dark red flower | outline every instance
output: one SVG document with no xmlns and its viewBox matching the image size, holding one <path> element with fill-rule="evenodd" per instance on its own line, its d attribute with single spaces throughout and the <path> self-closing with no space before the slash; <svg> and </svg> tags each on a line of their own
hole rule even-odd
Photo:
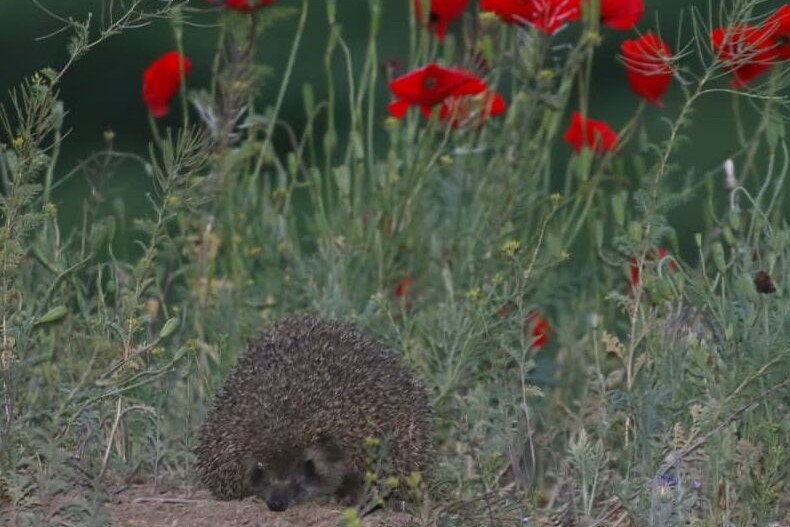
<svg viewBox="0 0 790 527">
<path fill-rule="evenodd" d="M 618 30 L 628 30 L 634 28 L 644 14 L 645 9 L 644 0 L 601 0 L 600 7 L 600 15 L 602 23 L 607 27 Z"/>
<path fill-rule="evenodd" d="M 743 87 L 769 69 L 777 59 L 776 51 L 768 33 L 763 29 L 748 25 L 740 25 L 723 28 L 716 28 L 711 33 L 711 44 L 714 52 L 725 68 L 734 75 L 732 86 L 737 89 Z"/>
<path fill-rule="evenodd" d="M 640 278 L 641 272 L 637 260 L 633 257 L 629 257 L 629 280 L 631 285 L 634 289 L 638 287 L 640 283 Z"/>
<path fill-rule="evenodd" d="M 631 285 L 634 289 L 638 287 L 640 283 L 640 270 L 636 258 L 632 257 L 629 259 L 630 275 L 629 280 Z M 659 261 L 670 255 L 669 251 L 665 247 L 661 247 L 654 251 L 652 251 L 646 255 L 646 262 L 655 258 Z M 676 272 L 678 268 L 677 262 L 673 259 L 667 263 L 667 269 L 672 272 Z"/>
<path fill-rule="evenodd" d="M 429 28 L 433 30 L 439 40 L 443 40 L 447 33 L 448 27 L 453 21 L 461 16 L 469 3 L 469 0 L 430 0 L 428 20 L 427 21 Z M 419 20 L 424 20 L 422 9 L 423 0 L 414 0 L 417 16 Z"/>
<path fill-rule="evenodd" d="M 498 318 L 505 318 L 510 315 L 511 311 L 516 306 L 511 302 L 507 302 L 498 308 L 495 313 Z"/>
<path fill-rule="evenodd" d="M 411 308 L 412 304 L 411 299 L 413 296 L 412 288 L 414 284 L 414 279 L 410 276 L 406 276 L 399 281 L 395 286 L 393 292 L 394 299 L 399 302 L 403 302 L 404 307 Z"/>
<path fill-rule="evenodd" d="M 637 95 L 658 106 L 662 105 L 661 99 L 668 89 L 673 77 L 673 71 L 670 64 L 671 48 L 657 36 L 649 32 L 637 39 L 624 41 L 621 46 L 621 51 L 626 66 L 628 82 L 631 88 Z"/>
<path fill-rule="evenodd" d="M 439 118 L 454 128 L 467 126 L 481 127 L 489 117 L 500 115 L 506 111 L 506 102 L 500 94 L 493 91 L 485 91 L 475 95 L 452 96 L 444 100 L 441 104 L 439 112 Z"/>
<path fill-rule="evenodd" d="M 551 329 L 546 319 L 541 314 L 536 311 L 531 311 L 526 318 L 529 328 L 529 332 L 532 337 L 531 347 L 534 351 L 538 351 L 548 343 L 549 335 L 551 333 Z"/>
<path fill-rule="evenodd" d="M 163 55 L 152 63 L 143 73 L 143 80 L 142 97 L 149 110 L 154 117 L 163 117 L 168 113 L 170 100 L 179 90 L 182 80 L 191 70 L 191 62 L 187 58 L 174 50 Z"/>
<path fill-rule="evenodd" d="M 777 291 L 770 274 L 763 270 L 761 270 L 756 273 L 754 280 L 755 286 L 758 292 L 765 294 L 771 294 Z"/>
<path fill-rule="evenodd" d="M 274 3 L 277 0 L 206 0 L 212 3 L 240 12 L 247 13 L 254 11 L 260 8 Z"/>
<path fill-rule="evenodd" d="M 565 141 L 573 146 L 575 152 L 579 153 L 585 146 L 591 148 L 596 153 L 602 154 L 613 151 L 617 145 L 617 134 L 606 122 L 586 118 L 578 111 L 573 113 L 571 123 L 566 132 L 565 137 Z"/>
<path fill-rule="evenodd" d="M 570 22 L 580 19 L 580 0 L 481 0 L 481 10 L 493 12 L 503 21 L 511 24 L 530 25 L 549 35 L 553 35 L 558 30 Z"/>
<path fill-rule="evenodd" d="M 486 84 L 474 74 L 463 69 L 447 68 L 433 63 L 407 73 L 391 82 L 388 86 L 397 100 L 389 104 L 390 114 L 399 119 L 403 117 L 411 106 L 418 105 L 425 115 L 429 115 L 433 106 L 441 103 L 450 96 L 476 95 L 486 90 Z"/>
<path fill-rule="evenodd" d="M 779 9 L 765 21 L 762 28 L 769 40 L 778 60 L 790 60 L 790 4 L 787 3 Z"/>
</svg>

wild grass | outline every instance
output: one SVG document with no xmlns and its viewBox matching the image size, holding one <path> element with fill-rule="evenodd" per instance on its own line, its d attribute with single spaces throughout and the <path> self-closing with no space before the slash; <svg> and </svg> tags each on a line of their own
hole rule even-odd
<svg viewBox="0 0 790 527">
<path fill-rule="evenodd" d="M 175 130 L 152 120 L 147 160 L 106 147 L 75 168 L 61 166 L 59 152 L 67 138 L 58 86 L 74 61 L 112 36 L 154 19 L 169 19 L 179 50 L 191 7 L 167 1 L 150 13 L 142 2 L 106 5 L 120 11 L 100 21 L 62 21 L 74 35 L 65 65 L 34 73 L 4 97 L 0 154 L 0 400 L 0 499 L 11 525 L 104 525 L 101 505 L 112 485 L 133 480 L 194 485 L 195 430 L 246 338 L 283 314 L 304 311 L 355 321 L 397 349 L 429 385 L 437 415 L 437 455 L 434 479 L 415 512 L 424 525 L 790 525 L 790 418 L 790 227 L 787 222 L 789 68 L 782 64 L 745 90 L 730 89 L 707 41 L 711 27 L 737 24 L 768 12 L 765 1 L 730 0 L 705 11 L 686 9 L 675 65 L 683 101 L 661 111 L 662 127 L 647 126 L 658 114 L 633 100 L 634 116 L 620 131 L 620 148 L 606 156 L 572 155 L 561 138 L 570 110 L 590 108 L 590 76 L 603 31 L 591 15 L 559 45 L 534 30 L 510 28 L 484 16 L 467 21 L 466 37 L 438 45 L 411 17 L 409 68 L 437 59 L 472 67 L 483 57 L 490 66 L 487 78 L 509 100 L 508 114 L 479 128 L 455 130 L 412 111 L 402 122 L 387 117 L 380 86 L 387 82 L 377 46 L 384 2 L 369 0 L 370 34 L 362 63 L 354 63 L 334 3 L 302 0 L 297 10 L 274 6 L 251 18 L 223 12 L 211 87 L 184 90 Z M 120 214 L 104 213 L 86 196 L 80 228 L 63 233 L 52 197 L 59 179 L 81 173 L 109 178 L 120 163 L 131 163 L 151 179 L 150 214 L 133 226 L 136 249 L 127 259 L 117 255 Z M 739 149 L 718 154 L 735 168 L 728 181 L 719 166 L 702 174 L 677 163 L 677 153 L 694 148 L 689 132 L 701 99 L 725 100 Z M 258 45 L 272 20 L 291 20 L 294 27 L 291 55 L 271 108 L 257 108 L 255 98 L 266 60 Z M 310 10 L 325 10 L 329 37 L 315 83 L 328 82 L 326 99 L 317 100 L 312 86 L 293 86 L 291 76 Z M 307 124 L 299 131 L 279 118 L 285 92 L 302 89 Z M 675 231 L 668 218 L 689 202 L 704 212 L 704 229 Z M 545 316 L 552 328 L 547 346 L 535 349 L 530 323 L 533 311 Z M 776 290 L 764 295 L 754 285 L 758 271 L 768 272 Z M 679 254 L 678 239 L 694 238 L 697 254 Z M 414 282 L 397 299 L 393 289 L 407 277 Z M 632 265 L 640 270 L 639 284 L 628 284 Z M 289 148 L 273 147 L 283 137 Z"/>
</svg>

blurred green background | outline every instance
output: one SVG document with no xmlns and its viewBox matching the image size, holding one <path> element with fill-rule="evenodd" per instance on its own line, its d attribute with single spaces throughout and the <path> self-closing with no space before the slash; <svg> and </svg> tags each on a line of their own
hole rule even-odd
<svg viewBox="0 0 790 527">
<path fill-rule="evenodd" d="M 102 133 L 109 128 L 115 133 L 115 149 L 145 154 L 150 133 L 145 108 L 140 98 L 142 70 L 157 56 L 175 47 L 170 22 L 163 20 L 112 38 L 77 62 L 62 81 L 61 94 L 68 111 L 66 126 L 69 131 L 61 157 L 58 173 L 61 177 L 92 152 L 104 148 Z M 85 19 L 90 11 L 97 23 L 101 13 L 102 0 L 41 0 L 39 5 L 30 0 L 0 0 L 0 48 L 6 51 L 0 74 L 0 85 L 5 93 L 25 77 L 44 67 L 60 68 L 65 62 L 69 32 L 54 33 L 64 25 L 43 11 L 42 6 L 65 18 Z M 703 99 L 692 116 L 694 124 L 687 132 L 692 144 L 682 144 L 677 163 L 697 174 L 716 168 L 737 148 L 730 95 L 720 94 Z M 597 57 L 590 109 L 592 118 L 605 119 L 618 129 L 631 117 L 639 102 L 628 90 L 623 67 L 616 58 L 621 40 L 633 37 L 634 33 L 604 30 L 604 45 Z M 298 128 L 303 119 L 301 85 L 310 81 L 320 98 L 324 81 L 323 57 L 327 38 L 326 1 L 311 0 L 308 30 L 299 55 L 291 89 L 287 95 L 282 116 Z M 705 13 L 713 12 L 715 21 L 720 0 L 647 0 L 647 12 L 638 27 L 642 31 L 658 28 L 663 38 L 677 49 L 677 43 L 690 41 L 692 33 L 688 8 L 694 7 Z M 217 13 L 206 8 L 188 14 L 185 36 L 185 50 L 194 63 L 189 88 L 207 87 L 217 32 Z M 260 90 L 260 109 L 274 101 L 278 80 L 285 66 L 297 20 L 295 16 L 267 30 L 259 42 L 258 58 L 274 70 Z M 385 0 L 379 59 L 407 61 L 409 0 Z M 337 5 L 344 36 L 360 63 L 367 39 L 368 15 L 367 0 L 338 0 Z M 138 164 L 119 168 L 111 184 L 112 194 L 123 194 L 127 209 L 144 214 L 144 194 L 149 188 L 148 177 Z M 90 191 L 84 177 L 75 177 L 55 193 L 63 226 L 79 223 L 81 199 Z M 654 131 L 652 141 L 664 139 L 666 127 L 661 121 L 662 116 L 675 117 L 682 96 L 676 84 L 665 99 L 665 109 L 648 108 L 646 116 Z M 693 233 L 703 230 L 692 204 L 674 218 L 681 247 L 693 253 Z M 758 14 L 768 13 L 785 2 L 774 0 L 765 2 Z M 299 0 L 278 0 L 277 6 L 299 8 Z M 161 122 L 178 127 L 176 112 Z M 382 83 L 382 121 L 388 95 Z M 207 3 L 194 0 L 195 8 L 209 7 Z M 697 61 L 693 48 L 686 60 Z M 146 7 L 155 8 L 159 2 L 150 0 Z M 726 88 L 727 78 L 716 81 Z M 686 10 L 681 25 L 681 10 Z M 4 92 L 2 102 L 9 100 Z"/>
</svg>

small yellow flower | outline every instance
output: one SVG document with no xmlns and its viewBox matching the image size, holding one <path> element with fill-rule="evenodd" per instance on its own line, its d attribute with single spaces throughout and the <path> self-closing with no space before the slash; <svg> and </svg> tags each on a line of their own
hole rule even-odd
<svg viewBox="0 0 790 527">
<path fill-rule="evenodd" d="M 520 247 L 520 242 L 512 239 L 505 242 L 500 248 L 500 252 L 504 255 L 508 257 L 513 257 L 519 251 Z"/>
<path fill-rule="evenodd" d="M 377 438 L 371 436 L 367 436 L 364 440 L 364 444 L 367 449 L 371 449 L 376 448 L 380 445 L 380 440 Z"/>
<path fill-rule="evenodd" d="M 569 260 L 571 256 L 569 252 L 565 250 L 563 250 L 562 252 L 561 250 L 560 257 L 561 261 L 565 261 Z"/>
<path fill-rule="evenodd" d="M 376 473 L 371 471 L 367 471 L 365 475 L 365 481 L 369 484 L 375 483 L 376 482 L 378 478 Z"/>
<path fill-rule="evenodd" d="M 587 31 L 583 36 L 583 41 L 597 46 L 601 44 L 603 40 L 602 36 L 599 32 L 595 31 Z"/>
<path fill-rule="evenodd" d="M 538 72 L 537 78 L 539 82 L 545 83 L 551 81 L 555 76 L 555 72 L 550 69 L 543 69 Z"/>
<path fill-rule="evenodd" d="M 406 479 L 406 483 L 409 488 L 414 489 L 419 488 L 422 483 L 422 476 L 420 472 L 412 472 Z"/>
<path fill-rule="evenodd" d="M 12 143 L 15 149 L 19 150 L 23 147 L 25 143 L 24 139 L 21 136 L 19 137 L 14 138 Z"/>
<path fill-rule="evenodd" d="M 392 131 L 396 129 L 399 123 L 399 120 L 394 117 L 387 117 L 384 122 L 384 126 L 388 131 Z"/>
<path fill-rule="evenodd" d="M 493 22 L 497 20 L 497 16 L 494 12 L 490 11 L 484 11 L 480 13 L 479 18 L 482 24 L 483 23 L 489 23 Z"/>
<path fill-rule="evenodd" d="M 342 511 L 341 516 L 342 525 L 345 527 L 362 527 L 362 522 L 360 518 L 357 510 L 353 508 L 347 508 Z"/>
<path fill-rule="evenodd" d="M 392 489 L 396 488 L 399 484 L 399 478 L 395 476 L 391 476 L 386 479 L 385 484 L 387 488 Z"/>
<path fill-rule="evenodd" d="M 142 326 L 142 323 L 140 319 L 136 317 L 135 317 L 128 319 L 128 327 L 130 332 L 134 332 Z"/>
<path fill-rule="evenodd" d="M 473 287 L 466 292 L 466 298 L 472 301 L 475 301 L 481 298 L 481 291 L 479 287 Z"/>
<path fill-rule="evenodd" d="M 561 202 L 562 200 L 562 195 L 558 192 L 554 192 L 556 193 L 552 193 L 549 197 L 549 201 L 551 205 L 553 208 L 557 208 Z"/>
<path fill-rule="evenodd" d="M 440 161 L 443 166 L 448 166 L 452 165 L 453 161 L 453 157 L 450 155 L 446 154 L 442 156 L 441 155 Z"/>
<path fill-rule="evenodd" d="M 48 215 L 52 217 L 56 216 L 58 211 L 57 206 L 56 204 L 52 202 L 48 202 L 48 203 L 44 205 L 44 212 Z"/>
<path fill-rule="evenodd" d="M 236 80 L 238 81 L 233 82 L 232 84 L 232 88 L 239 91 L 244 91 L 248 89 L 249 83 L 244 81 Z"/>
<path fill-rule="evenodd" d="M 282 187 L 278 187 L 272 191 L 272 197 L 273 201 L 281 201 L 287 196 L 288 192 L 286 188 Z"/>
</svg>

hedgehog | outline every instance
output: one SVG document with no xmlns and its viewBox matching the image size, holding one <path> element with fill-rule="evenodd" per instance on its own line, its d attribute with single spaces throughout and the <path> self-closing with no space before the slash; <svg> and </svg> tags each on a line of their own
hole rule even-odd
<svg viewBox="0 0 790 527">
<path fill-rule="evenodd" d="M 272 511 L 282 511 L 293 505 L 321 496 L 333 496 L 348 505 L 358 504 L 364 496 L 363 484 L 369 459 L 368 438 L 384 440 L 387 450 L 384 467 L 401 479 L 416 472 L 426 479 L 430 471 L 433 414 L 425 386 L 392 351 L 350 324 L 307 316 L 293 316 L 281 320 L 250 342 L 225 381 L 200 429 L 196 454 L 200 481 L 217 498 L 223 500 L 241 499 L 254 495 L 263 499 Z"/>
</svg>

